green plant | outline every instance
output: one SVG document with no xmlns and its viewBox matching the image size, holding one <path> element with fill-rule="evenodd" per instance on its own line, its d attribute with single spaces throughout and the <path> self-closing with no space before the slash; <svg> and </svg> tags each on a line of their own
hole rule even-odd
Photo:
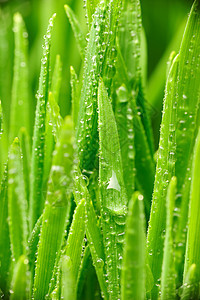
<svg viewBox="0 0 200 300">
<path fill-rule="evenodd" d="M 146 77 L 147 71 L 145 34 L 142 25 L 140 0 L 115 0 L 89 1 L 85 4 L 88 26 L 87 37 L 74 12 L 67 4 L 64 8 L 74 33 L 82 61 L 80 71 L 76 75 L 75 68 L 71 67 L 71 115 L 61 117 L 59 102 L 62 83 L 62 64 L 60 55 L 56 56 L 54 71 L 50 72 L 52 32 L 56 18 L 55 13 L 50 20 L 44 42 L 33 134 L 29 117 L 31 103 L 30 86 L 27 81 L 28 67 L 28 43 L 24 21 L 19 13 L 14 15 L 14 25 L 15 47 L 10 122 L 4 117 L 5 98 L 2 98 L 3 112 L 0 104 L 0 147 L 1 151 L 0 228 L 0 290 L 4 299 L 123 299 L 198 299 L 200 276 L 199 234 L 200 230 L 198 217 L 200 196 L 199 168 L 200 156 L 200 115 L 199 110 L 200 96 L 200 1 L 195 0 L 190 13 L 179 51 L 170 55 L 167 71 L 167 77 L 158 151 L 155 153 L 150 115 L 154 115 L 158 112 L 146 99 Z"/>
</svg>

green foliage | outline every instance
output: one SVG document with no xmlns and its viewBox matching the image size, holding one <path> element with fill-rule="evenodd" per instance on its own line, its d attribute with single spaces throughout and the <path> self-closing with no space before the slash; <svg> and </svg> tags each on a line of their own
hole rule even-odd
<svg viewBox="0 0 200 300">
<path fill-rule="evenodd" d="M 45 2 L 35 1 L 32 7 L 33 12 L 42 7 L 40 19 L 42 26 L 38 26 L 34 38 L 30 38 L 28 48 L 26 27 L 33 34 L 37 17 L 34 13 L 31 20 L 23 19 L 20 13 L 14 13 L 13 24 L 14 30 L 12 39 L 12 12 L 16 10 L 14 2 L 0 5 L 0 205 L 0 289 L 3 299 L 75 299 L 79 300 L 174 299 L 199 299 L 200 264 L 199 191 L 200 147 L 200 1 L 195 0 L 189 15 L 183 38 L 182 33 L 185 20 L 166 51 L 152 78 L 147 78 L 147 48 L 141 8 L 140 0 L 84 0 L 86 19 L 84 27 L 77 8 L 80 0 L 71 1 L 71 6 L 58 1 L 50 0 L 48 12 L 45 8 Z M 52 8 L 59 13 L 55 22 L 55 14 L 50 19 L 44 41 L 36 106 L 32 102 L 38 60 L 37 47 L 40 43 L 36 33 L 40 34 Z M 167 73 L 167 77 L 158 149 L 155 153 L 154 139 L 159 133 L 151 124 L 154 116 L 161 114 L 158 97 Z M 69 28 L 72 28 L 75 39 L 70 39 Z M 66 26 L 68 44 L 64 44 Z M 61 55 L 54 54 L 61 45 Z M 146 96 L 146 86 L 151 94 Z M 180 38 L 183 42 L 178 51 Z M 57 28 L 57 24 L 62 25 L 62 30 Z M 64 94 L 62 86 L 67 86 Z M 75 42 L 79 51 L 73 47 Z M 68 90 L 71 83 L 71 95 Z"/>
</svg>

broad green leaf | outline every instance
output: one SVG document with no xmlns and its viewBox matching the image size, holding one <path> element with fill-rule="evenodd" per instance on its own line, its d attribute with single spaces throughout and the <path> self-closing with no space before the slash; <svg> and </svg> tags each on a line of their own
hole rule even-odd
<svg viewBox="0 0 200 300">
<path fill-rule="evenodd" d="M 42 177 L 43 177 L 44 157 L 45 131 L 45 125 L 46 105 L 48 98 L 49 72 L 50 49 L 51 39 L 51 33 L 55 16 L 55 15 L 49 20 L 49 24 L 45 38 L 43 49 L 43 57 L 41 63 L 41 70 L 39 82 L 39 89 L 37 95 L 37 104 L 35 118 L 35 123 L 33 136 L 32 157 L 31 161 L 30 186 L 30 230 L 32 230 L 43 209 L 42 186 L 43 182 Z"/>
<path fill-rule="evenodd" d="M 166 223 L 166 204 L 165 206 L 169 181 L 174 174 L 175 156 L 174 158 L 176 148 L 175 139 L 175 127 L 174 129 L 176 118 L 176 106 L 174 103 L 176 88 L 176 84 L 178 61 L 178 57 L 176 57 L 172 65 L 166 85 L 163 113 L 160 135 L 160 142 L 157 157 L 157 164 L 155 181 L 153 199 L 151 210 L 150 221 L 148 230 L 147 243 L 148 259 L 153 275 L 155 285 L 151 296 L 157 298 L 158 288 L 160 281 L 163 254 L 164 238 Z"/>
<path fill-rule="evenodd" d="M 35 274 L 33 294 L 33 299 L 43 299 L 48 292 L 50 281 L 52 277 L 54 267 L 56 262 L 56 258 L 59 253 L 60 252 L 64 237 L 69 214 L 70 206 L 71 205 L 70 201 L 72 178 L 73 152 L 74 152 L 73 147 L 74 140 L 73 135 L 73 125 L 70 118 L 66 116 L 53 156 L 52 165 L 48 184 L 47 195 L 43 216 L 41 232 L 38 247 L 38 253 Z"/>
<path fill-rule="evenodd" d="M 200 282 L 200 256 L 199 252 L 200 244 L 200 223 L 199 219 L 200 207 L 200 179 L 199 175 L 200 161 L 199 156 L 200 158 L 200 129 L 195 143 L 194 153 L 192 167 L 192 179 L 191 183 L 190 202 L 189 208 L 188 227 L 187 241 L 185 261 L 184 272 L 184 276 L 183 280 L 184 284 L 189 284 L 186 281 L 186 276 L 192 264 L 196 264 L 196 282 Z"/>
<path fill-rule="evenodd" d="M 15 46 L 14 69 L 11 104 L 10 121 L 10 130 L 9 134 L 11 143 L 14 137 L 18 136 L 20 128 L 25 127 L 29 133 L 30 124 L 29 109 L 29 97 L 28 74 L 27 56 L 28 54 L 28 35 L 26 31 L 25 25 L 21 15 L 17 12 L 14 16 L 14 28 Z"/>
<path fill-rule="evenodd" d="M 61 60 L 60 55 L 57 55 L 53 73 L 52 78 L 51 90 L 53 94 L 54 98 L 57 104 L 59 101 L 60 90 L 62 78 L 62 64 Z"/>
<path fill-rule="evenodd" d="M 71 8 L 67 5 L 64 6 L 68 18 L 72 27 L 76 40 L 80 53 L 82 59 L 84 59 L 85 53 L 86 44 L 86 40 L 84 34 L 81 29 L 81 27 L 74 13 Z"/>
<path fill-rule="evenodd" d="M 8 220 L 8 174 L 7 165 L 6 165 L 1 183 L 0 194 L 0 247 L 0 287 L 6 297 L 8 294 L 9 289 L 8 282 L 9 268 L 11 259 L 10 242 Z"/>
<path fill-rule="evenodd" d="M 76 293 L 74 288 L 75 284 L 75 280 L 73 270 L 73 265 L 71 259 L 66 255 L 64 255 L 61 259 L 61 263 L 62 277 L 61 298 L 65 300 L 76 299 Z"/>
<path fill-rule="evenodd" d="M 28 262 L 27 258 L 23 255 L 21 256 L 20 256 L 14 269 L 13 277 L 11 283 L 11 292 L 10 299 L 15 300 L 24 300 L 29 298 L 28 291 Z"/>
<path fill-rule="evenodd" d="M 100 155 L 100 168 L 99 172 L 100 194 L 101 203 L 102 225 L 104 241 L 104 245 L 106 258 L 106 266 L 108 277 L 108 292 L 110 295 L 111 299 L 118 299 L 120 296 L 120 272 L 121 266 L 124 237 L 125 224 L 127 208 L 127 198 L 123 178 L 122 163 L 121 159 L 119 141 L 117 127 L 109 98 L 102 80 L 99 87 L 98 96 L 99 122 Z"/>
<path fill-rule="evenodd" d="M 166 225 L 166 232 L 164 246 L 163 264 L 162 266 L 161 289 L 161 299 L 163 300 L 167 300 L 175 299 L 176 295 L 175 276 L 175 271 L 174 248 L 173 229 L 174 221 L 173 223 L 174 211 L 175 204 L 176 190 L 177 182 L 176 177 L 172 177 L 168 188 L 166 206 L 167 210 Z"/>
<path fill-rule="evenodd" d="M 21 255 L 26 255 L 27 241 L 28 234 L 27 213 L 27 203 L 25 187 L 23 172 L 23 163 L 21 155 L 20 144 L 17 137 L 12 144 L 10 148 L 8 163 L 8 206 L 9 224 L 9 228 L 11 245 L 12 257 L 16 263 Z"/>
<path fill-rule="evenodd" d="M 123 259 L 121 279 L 121 300 L 136 299 L 141 300 L 145 299 L 145 260 L 145 245 L 146 241 L 145 232 L 145 221 L 143 203 L 143 196 L 136 192 L 129 203 L 129 207 L 127 219 L 126 223 L 125 240 L 123 254 Z"/>
<path fill-rule="evenodd" d="M 81 258 L 84 241 L 85 231 L 85 199 L 83 199 L 78 205 L 74 213 L 72 224 L 70 228 L 70 229 L 67 241 L 66 249 L 65 253 L 71 263 L 70 272 L 74 282 L 73 290 L 74 288 L 74 294 L 76 294 L 77 290 L 78 276 L 81 263 Z M 69 289 L 71 287 L 66 286 L 66 289 Z"/>
<path fill-rule="evenodd" d="M 72 105 L 72 117 L 74 125 L 74 129 L 75 128 L 77 127 L 77 123 L 79 111 L 79 83 L 77 75 L 73 67 L 71 65 L 70 69 L 71 79 L 71 87 Z"/>
<path fill-rule="evenodd" d="M 189 269 L 186 275 L 185 280 L 185 284 L 180 288 L 181 290 L 181 300 L 198 299 L 199 282 L 196 279 L 196 265 L 194 264 L 192 264 Z"/>
</svg>

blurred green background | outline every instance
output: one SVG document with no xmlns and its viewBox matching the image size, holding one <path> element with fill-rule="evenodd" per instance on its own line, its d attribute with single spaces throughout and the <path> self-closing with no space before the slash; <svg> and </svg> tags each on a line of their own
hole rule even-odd
<svg viewBox="0 0 200 300">
<path fill-rule="evenodd" d="M 34 121 L 34 111 L 36 102 L 35 95 L 37 91 L 40 66 L 40 60 L 42 52 L 42 40 L 45 33 L 49 17 L 56 11 L 57 17 L 55 27 L 53 31 L 52 50 L 52 69 L 54 64 L 56 54 L 60 54 L 63 64 L 63 74 L 62 89 L 60 99 L 61 114 L 66 116 L 70 111 L 70 83 L 69 68 L 72 64 L 78 74 L 80 66 L 80 58 L 73 34 L 67 18 L 64 11 L 64 4 L 69 4 L 76 13 L 84 31 L 87 32 L 87 28 L 83 0 L 9 0 L 0 0 L 0 98 L 3 108 L 6 122 L 5 126 L 9 125 L 9 108 L 11 95 L 13 64 L 13 40 L 12 23 L 13 13 L 17 11 L 21 13 L 25 21 L 29 35 L 29 79 L 32 98 L 31 108 L 32 112 L 32 124 Z M 153 109 L 152 121 L 154 128 L 155 142 L 157 146 L 160 119 L 161 117 L 162 101 L 164 93 L 164 86 L 166 78 L 166 65 L 169 55 L 172 50 L 178 50 L 184 29 L 186 19 L 193 1 L 191 0 L 141 0 L 143 20 L 143 25 L 146 33 L 148 57 L 148 81 L 146 89 L 146 97 Z"/>
</svg>

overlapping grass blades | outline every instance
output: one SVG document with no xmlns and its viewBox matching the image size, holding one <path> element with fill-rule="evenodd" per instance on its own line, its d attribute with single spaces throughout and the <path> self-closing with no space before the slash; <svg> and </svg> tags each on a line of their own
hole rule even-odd
<svg viewBox="0 0 200 300">
<path fill-rule="evenodd" d="M 116 300 L 121 299 L 198 299 L 199 295 L 199 204 L 199 194 L 200 116 L 199 112 L 200 66 L 200 1 L 195 0 L 188 21 L 180 49 L 177 55 L 173 51 L 168 66 L 159 148 L 155 156 L 150 117 L 157 111 L 149 105 L 145 95 L 146 79 L 146 50 L 142 25 L 140 1 L 87 0 L 85 4 L 88 26 L 87 36 L 72 9 L 68 5 L 64 6 L 80 51 L 82 62 L 80 69 L 71 67 L 71 116 L 63 117 L 59 107 L 60 90 L 63 79 L 61 57 L 57 55 L 54 70 L 51 76 L 50 59 L 51 35 L 55 14 L 50 20 L 44 44 L 32 143 L 30 123 L 22 107 L 30 103 L 27 75 L 27 36 L 22 18 L 19 14 L 15 14 L 15 61 L 11 110 L 10 131 L 6 127 L 1 137 L 0 237 L 0 290 L 6 299 L 75 299 L 79 300 L 102 299 Z M 3 116 L 0 102 L 0 135 L 2 131 Z M 10 94 L 0 86 L 0 96 Z M 7 115 L 5 100 L 2 96 L 3 108 Z M 0 20 L 0 24 L 6 25 L 5 20 Z M 70 105 L 70 99 L 66 99 L 67 105 Z M 4 37 L 0 36 L 0 40 L 5 42 Z"/>
<path fill-rule="evenodd" d="M 50 53 L 51 33 L 55 16 L 55 15 L 50 19 L 45 40 L 43 47 L 43 57 L 41 63 L 41 71 L 39 83 L 39 89 L 37 95 L 37 104 L 35 116 L 35 123 L 33 136 L 32 157 L 31 163 L 30 193 L 30 230 L 32 230 L 37 220 L 40 215 L 43 208 L 44 201 L 42 195 L 43 170 L 44 162 L 44 154 L 45 132 L 45 126 L 46 106 L 48 98 L 49 78 L 49 65 Z"/>
</svg>

